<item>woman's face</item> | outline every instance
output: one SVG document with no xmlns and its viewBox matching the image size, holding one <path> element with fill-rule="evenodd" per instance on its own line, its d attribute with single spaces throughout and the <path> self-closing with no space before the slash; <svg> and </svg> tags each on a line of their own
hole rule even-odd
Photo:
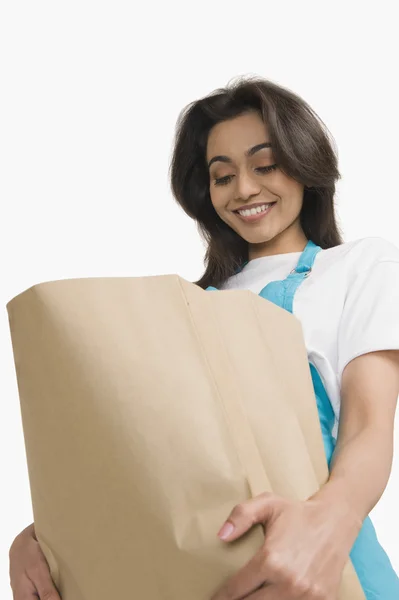
<svg viewBox="0 0 399 600">
<path fill-rule="evenodd" d="M 209 132 L 207 148 L 207 158 L 210 176 L 210 195 L 213 206 L 221 219 L 251 245 L 262 244 L 268 246 L 271 241 L 289 233 L 289 239 L 303 240 L 304 235 L 300 225 L 299 218 L 302 206 L 304 186 L 283 173 L 275 163 L 268 133 L 268 129 L 258 113 L 249 112 L 230 120 L 219 123 Z"/>
</svg>

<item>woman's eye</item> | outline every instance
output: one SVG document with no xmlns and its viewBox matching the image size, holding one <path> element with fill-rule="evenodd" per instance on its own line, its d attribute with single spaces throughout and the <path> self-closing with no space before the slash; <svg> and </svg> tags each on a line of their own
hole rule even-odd
<svg viewBox="0 0 399 600">
<path fill-rule="evenodd" d="M 216 184 L 214 185 L 226 185 L 231 181 L 232 177 L 231 175 L 228 175 L 220 178 L 216 178 L 214 183 Z"/>
<path fill-rule="evenodd" d="M 215 178 L 214 183 L 216 186 L 220 186 L 229 184 L 233 178 L 233 175 L 228 175 L 219 178 Z M 267 166 L 263 166 L 255 168 L 255 171 L 262 174 L 266 174 L 272 171 L 277 169 L 277 164 Z"/>
<path fill-rule="evenodd" d="M 257 166 L 256 171 L 261 173 L 263 174 L 268 173 L 272 171 L 277 169 L 277 164 L 275 164 L 268 166 L 258 167 Z"/>
</svg>

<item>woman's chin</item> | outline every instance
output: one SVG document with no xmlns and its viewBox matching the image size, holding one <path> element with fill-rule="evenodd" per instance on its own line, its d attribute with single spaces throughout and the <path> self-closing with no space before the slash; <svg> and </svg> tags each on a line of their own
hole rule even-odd
<svg viewBox="0 0 399 600">
<path fill-rule="evenodd" d="M 244 240 L 248 243 L 252 245 L 264 244 L 270 241 L 275 238 L 278 233 L 275 229 L 275 227 L 272 228 L 268 227 L 262 227 L 260 223 L 256 224 L 244 224 L 244 226 L 237 225 L 237 223 L 230 222 L 226 220 L 225 222 Z"/>
<path fill-rule="evenodd" d="M 237 232 L 245 241 L 252 245 L 264 244 L 272 240 L 275 236 L 269 233 L 269 234 L 264 233 L 260 232 L 254 232 L 250 233 L 240 231 L 242 232 Z"/>
</svg>

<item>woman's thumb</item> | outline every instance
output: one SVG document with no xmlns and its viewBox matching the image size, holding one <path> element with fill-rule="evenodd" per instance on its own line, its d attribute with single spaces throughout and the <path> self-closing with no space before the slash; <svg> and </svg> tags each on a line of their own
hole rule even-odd
<svg viewBox="0 0 399 600">
<path fill-rule="evenodd" d="M 255 525 L 260 523 L 264 524 L 270 519 L 279 502 L 280 498 L 274 494 L 270 493 L 263 493 L 261 495 L 237 505 L 232 511 L 224 524 L 218 533 L 218 537 L 225 541 L 232 541 L 240 537 Z"/>
</svg>

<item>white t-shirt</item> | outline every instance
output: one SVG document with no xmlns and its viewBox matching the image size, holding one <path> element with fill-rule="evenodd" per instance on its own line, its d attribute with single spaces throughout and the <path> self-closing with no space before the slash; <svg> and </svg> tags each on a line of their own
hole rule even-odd
<svg viewBox="0 0 399 600">
<path fill-rule="evenodd" d="M 391 243 L 379 238 L 367 238 L 350 242 L 318 253 L 310 276 L 302 282 L 294 297 L 293 313 L 301 322 L 309 360 L 316 368 L 323 382 L 336 416 L 334 435 L 336 435 L 340 409 L 340 389 L 343 370 L 350 361 L 363 354 L 378 350 L 399 349 L 399 250 Z M 257 294 L 271 281 L 285 279 L 296 265 L 301 252 L 257 258 L 249 262 L 240 273 L 229 279 L 221 289 L 229 290 L 236 289 L 250 290 Z"/>
</svg>

